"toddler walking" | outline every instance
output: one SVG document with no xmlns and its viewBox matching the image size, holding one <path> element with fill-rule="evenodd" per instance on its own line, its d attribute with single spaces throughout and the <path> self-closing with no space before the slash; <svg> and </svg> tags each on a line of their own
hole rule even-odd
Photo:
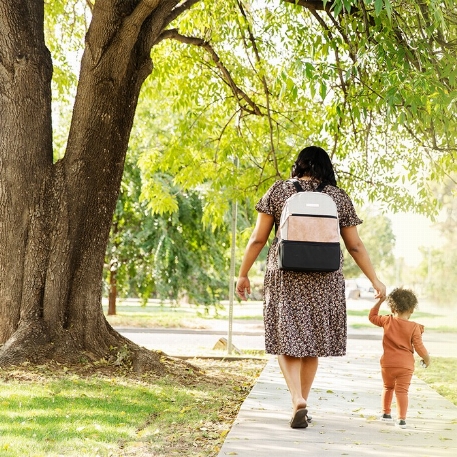
<svg viewBox="0 0 457 457">
<path fill-rule="evenodd" d="M 418 302 L 414 293 L 409 289 L 396 288 L 386 298 L 388 305 L 392 311 L 391 315 L 379 315 L 379 309 L 383 300 L 379 300 L 370 311 L 369 316 L 370 322 L 384 329 L 383 340 L 383 354 L 380 360 L 383 383 L 382 402 L 383 420 L 391 420 L 391 403 L 395 391 L 397 406 L 397 425 L 401 428 L 406 428 L 406 419 L 408 404 L 408 392 L 414 369 L 414 350 L 421 358 L 427 368 L 430 363 L 430 357 L 422 341 L 423 326 L 409 320 Z"/>
</svg>

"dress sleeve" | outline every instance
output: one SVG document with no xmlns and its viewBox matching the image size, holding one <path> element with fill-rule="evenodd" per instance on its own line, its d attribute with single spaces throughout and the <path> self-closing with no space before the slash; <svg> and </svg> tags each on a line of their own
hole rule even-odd
<svg viewBox="0 0 457 457">
<path fill-rule="evenodd" d="M 338 212 L 340 227 L 344 227 L 360 225 L 363 221 L 358 217 L 351 199 L 343 189 L 339 189 L 340 193 L 339 198 Z"/>
<path fill-rule="evenodd" d="M 282 183 L 282 181 L 276 181 L 267 191 L 263 196 L 257 203 L 255 206 L 256 211 L 261 213 L 265 213 L 275 217 L 277 211 L 276 210 L 275 194 L 278 188 Z"/>
</svg>

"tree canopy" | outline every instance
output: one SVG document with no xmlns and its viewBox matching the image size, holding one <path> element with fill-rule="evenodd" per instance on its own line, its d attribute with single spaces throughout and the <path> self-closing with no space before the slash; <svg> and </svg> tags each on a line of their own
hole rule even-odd
<svg viewBox="0 0 457 457">
<path fill-rule="evenodd" d="M 454 168 L 456 75 L 454 56 L 457 40 L 455 2 L 367 0 L 363 1 L 201 1 L 183 2 L 183 11 L 161 36 L 152 50 L 153 71 L 143 86 L 133 132 L 142 151 L 141 167 L 148 169 L 149 183 L 143 194 L 151 200 L 151 209 L 160 213 L 176 210 L 176 203 L 165 183 L 154 180 L 154 171 L 170 173 L 176 184 L 188 190 L 209 182 L 206 222 L 221 223 L 232 198 L 254 198 L 275 179 L 288 175 L 291 160 L 302 146 L 312 143 L 323 145 L 330 153 L 336 165 L 340 184 L 359 201 L 381 201 L 391 209 L 434 213 L 437 207 L 428 183 L 440 179 Z M 81 41 L 91 13 L 81 14 L 85 2 L 75 1 L 71 24 L 56 37 L 65 39 L 73 51 L 64 58 L 57 47 L 59 76 L 70 66 L 68 59 L 81 53 Z M 69 14 L 68 1 L 47 6 L 57 21 L 64 10 Z M 54 32 L 50 41 L 56 45 Z"/>
<path fill-rule="evenodd" d="M 440 235 L 441 244 L 440 248 L 422 248 L 423 260 L 416 270 L 416 275 L 423 279 L 423 291 L 434 301 L 440 304 L 449 305 L 453 305 L 455 293 L 454 289 L 454 285 L 457 278 L 457 256 L 454 248 L 457 237 L 457 205 L 455 197 L 455 184 L 453 180 L 449 178 L 440 183 L 433 186 L 435 194 L 442 203 L 442 209 L 440 215 L 440 221 L 435 223 L 435 227 Z"/>
<path fill-rule="evenodd" d="M 178 184 L 187 188 L 211 182 L 208 192 L 208 212 L 213 222 L 224 214 L 231 199 L 255 198 L 274 180 L 288 175 L 292 159 L 303 146 L 312 143 L 321 145 L 330 152 L 338 172 L 339 183 L 360 202 L 380 201 L 391 210 L 409 209 L 430 213 L 436 210 L 436 203 L 429 187 L 431 181 L 440 179 L 452 169 L 455 150 L 455 110 L 456 84 L 453 52 L 456 45 L 454 3 L 398 2 L 243 2 L 218 4 L 218 15 L 203 1 L 177 20 L 177 25 L 153 51 L 154 71 L 145 85 L 141 104 L 160 105 L 162 113 L 169 113 L 168 134 L 148 138 L 141 163 L 149 169 L 171 173 Z M 171 199 L 153 202 L 158 211 L 173 210 Z M 151 180 L 150 185 L 155 194 L 163 186 Z M 163 128 L 162 117 L 157 117 L 154 130 Z"/>
<path fill-rule="evenodd" d="M 227 296 L 227 279 L 228 275 L 227 258 L 230 247 L 227 226 L 222 225 L 214 230 L 202 224 L 203 205 L 199 193 L 194 190 L 181 191 L 173 185 L 171 176 L 162 174 L 161 178 L 177 196 L 177 209 L 170 213 L 164 214 L 152 213 L 147 207 L 149 201 L 140 198 L 142 179 L 133 154 L 125 165 L 123 183 L 114 216 L 107 252 L 107 281 L 111 286 L 117 288 L 120 296 L 140 297 L 145 304 L 151 296 L 176 303 L 186 301 L 206 307 L 217 304 Z"/>
<path fill-rule="evenodd" d="M 395 245 L 395 236 L 392 229 L 392 223 L 388 218 L 373 211 L 366 211 L 359 214 L 364 223 L 359 227 L 359 233 L 369 253 L 372 262 L 379 276 L 388 284 L 392 283 L 395 279 L 395 261 L 393 252 Z M 346 278 L 356 278 L 361 275 L 360 270 L 353 259 L 349 254 L 346 249 L 343 249 L 344 255 L 344 259 L 343 272 Z"/>
<path fill-rule="evenodd" d="M 0 343 L 0 363 L 14 363 L 25 359 L 76 358 L 83 352 L 90 358 L 105 356 L 112 348 L 127 345 L 137 366 L 161 361 L 120 337 L 107 323 L 101 310 L 102 278 L 105 252 L 118 199 L 131 132 L 135 135 L 148 112 L 148 132 L 141 135 L 139 165 L 145 181 L 141 194 L 151 212 L 170 214 L 179 208 L 180 198 L 199 192 L 205 224 L 212 229 L 222 225 L 233 201 L 238 201 L 248 218 L 254 200 L 276 179 L 287 176 L 297 151 L 310 142 L 327 148 L 338 171 L 339 184 L 357 201 L 380 201 L 391 209 L 412 209 L 432 213 L 436 207 L 429 183 L 455 171 L 456 25 L 455 2 L 368 0 L 305 1 L 253 0 L 83 0 L 43 2 L 27 0 L 6 0 L 0 5 L 0 222 Z"/>
</svg>

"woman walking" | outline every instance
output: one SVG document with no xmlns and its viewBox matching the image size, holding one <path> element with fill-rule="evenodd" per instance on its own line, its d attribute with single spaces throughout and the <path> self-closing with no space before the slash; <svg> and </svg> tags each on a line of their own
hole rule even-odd
<svg viewBox="0 0 457 457">
<path fill-rule="evenodd" d="M 292 405 L 292 418 L 289 425 L 293 428 L 306 428 L 308 424 L 308 398 L 317 370 L 319 357 L 342 356 L 346 354 L 346 341 L 347 337 L 346 318 L 345 284 L 342 272 L 342 254 L 339 269 L 333 272 L 300 272 L 279 270 L 277 256 L 277 237 L 269 248 L 264 284 L 264 307 L 265 347 L 267 353 L 277 355 L 279 364 L 291 395 Z M 363 222 L 358 218 L 351 200 L 343 190 L 337 187 L 332 163 L 326 151 L 319 147 L 310 146 L 300 152 L 292 168 L 291 177 L 297 179 L 304 191 L 314 191 L 321 183 L 326 185 L 322 191 L 330 196 L 336 203 L 341 235 L 348 251 L 362 271 L 371 282 L 378 298 L 385 298 L 386 286 L 378 279 L 364 245 L 358 234 L 357 226 Z M 279 227 L 281 213 L 287 198 L 297 192 L 292 182 L 287 180 L 275 182 L 257 204 L 258 218 L 244 254 L 239 273 L 236 290 L 239 297 L 246 300 L 251 291 L 248 273 L 268 239 L 273 226 Z"/>
</svg>

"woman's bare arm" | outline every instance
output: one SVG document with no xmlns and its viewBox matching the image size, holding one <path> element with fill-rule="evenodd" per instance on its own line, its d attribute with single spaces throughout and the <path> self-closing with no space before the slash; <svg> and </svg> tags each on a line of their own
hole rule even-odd
<svg viewBox="0 0 457 457">
<path fill-rule="evenodd" d="M 258 213 L 257 221 L 246 248 L 239 271 L 239 276 L 237 282 L 236 292 L 241 299 L 245 300 L 247 299 L 246 294 L 251 294 L 250 283 L 248 275 L 250 269 L 268 240 L 271 231 L 274 224 L 274 220 L 273 216 L 263 213 Z"/>
<path fill-rule="evenodd" d="M 370 259 L 367 251 L 360 237 L 356 226 L 341 227 L 341 235 L 349 253 L 361 270 L 370 281 L 376 291 L 375 298 L 384 298 L 386 295 L 386 286 L 378 279 L 375 271 Z"/>
</svg>

